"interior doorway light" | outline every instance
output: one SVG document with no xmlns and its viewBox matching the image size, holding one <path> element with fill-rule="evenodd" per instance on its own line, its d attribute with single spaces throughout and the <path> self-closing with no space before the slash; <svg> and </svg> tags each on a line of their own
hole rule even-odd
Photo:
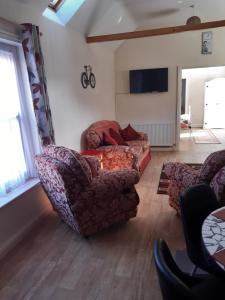
<svg viewBox="0 0 225 300">
<path fill-rule="evenodd" d="M 187 26 L 189 24 L 200 24 L 201 22 L 201 21 L 200 17 L 196 16 L 195 13 L 195 5 L 193 4 L 194 5 L 190 5 L 190 8 L 194 9 L 193 10 L 193 16 L 189 17 L 186 22 Z"/>
</svg>

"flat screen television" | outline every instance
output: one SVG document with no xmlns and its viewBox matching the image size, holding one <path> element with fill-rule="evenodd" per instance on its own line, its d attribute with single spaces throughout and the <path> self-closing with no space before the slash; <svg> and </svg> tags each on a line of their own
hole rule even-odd
<svg viewBox="0 0 225 300">
<path fill-rule="evenodd" d="M 139 93 L 163 92 L 168 92 L 168 68 L 158 68 L 156 69 L 150 69 L 134 70 L 130 70 L 129 74 L 130 84 L 130 93 L 134 94 Z"/>
</svg>

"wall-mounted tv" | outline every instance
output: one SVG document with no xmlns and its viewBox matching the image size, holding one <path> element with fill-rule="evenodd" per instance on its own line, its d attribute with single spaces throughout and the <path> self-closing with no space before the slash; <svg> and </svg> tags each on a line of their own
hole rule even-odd
<svg viewBox="0 0 225 300">
<path fill-rule="evenodd" d="M 150 69 L 134 70 L 130 70 L 129 74 L 130 82 L 130 93 L 134 94 L 139 93 L 163 92 L 168 92 L 168 68 L 158 68 L 156 69 Z"/>
</svg>

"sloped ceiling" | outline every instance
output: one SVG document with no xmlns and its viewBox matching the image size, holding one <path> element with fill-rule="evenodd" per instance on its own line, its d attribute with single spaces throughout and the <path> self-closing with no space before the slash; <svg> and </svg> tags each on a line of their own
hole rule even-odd
<svg viewBox="0 0 225 300">
<path fill-rule="evenodd" d="M 187 18 L 194 14 L 199 16 L 203 22 L 225 19 L 225 0 L 86 0 L 79 10 L 74 16 L 68 25 L 72 27 L 75 30 L 81 32 L 84 36 L 117 33 L 142 29 L 165 27 L 185 24 Z M 19 2 L 25 5 L 31 5 L 37 9 L 42 13 L 44 8 L 48 6 L 48 0 L 7 0 L 11 2 Z M 116 48 L 122 43 L 120 42 L 112 43 L 105 43 L 114 50 Z M 193 4 L 195 5 L 195 10 L 189 7 Z"/>
<path fill-rule="evenodd" d="M 182 25 L 186 23 L 187 18 L 193 15 L 197 15 L 201 18 L 202 22 L 225 19 L 225 0 L 86 0 L 84 4 L 74 17 L 72 23 L 77 29 L 78 25 L 86 36 L 107 34 L 124 32 L 129 31 L 133 31 L 139 29 L 144 29 L 166 27 L 171 26 Z M 116 49 L 122 42 L 106 43 L 109 46 Z M 190 7 L 193 3 L 195 7 L 194 9 Z"/>
</svg>

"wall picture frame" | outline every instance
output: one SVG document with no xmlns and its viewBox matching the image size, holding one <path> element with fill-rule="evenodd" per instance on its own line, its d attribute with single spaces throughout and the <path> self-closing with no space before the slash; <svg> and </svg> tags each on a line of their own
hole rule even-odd
<svg viewBox="0 0 225 300">
<path fill-rule="evenodd" d="M 213 40 L 213 32 L 211 31 L 206 31 L 208 32 L 203 32 L 202 35 L 202 54 L 212 54 L 212 48 L 213 44 L 212 46 Z"/>
</svg>

